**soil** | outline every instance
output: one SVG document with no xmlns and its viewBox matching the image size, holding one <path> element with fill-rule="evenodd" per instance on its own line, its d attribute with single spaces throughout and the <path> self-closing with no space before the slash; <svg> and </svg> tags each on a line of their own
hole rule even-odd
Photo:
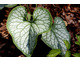
<svg viewBox="0 0 80 60">
<path fill-rule="evenodd" d="M 43 7 L 49 10 L 53 18 L 53 22 L 54 20 L 54 19 L 56 16 L 61 17 L 64 21 L 68 31 L 69 31 L 69 32 L 71 36 L 71 47 L 70 52 L 71 50 L 71 57 L 73 57 L 73 54 L 76 53 L 80 53 L 80 46 L 76 45 L 75 42 L 76 40 L 77 42 L 76 34 L 80 35 L 80 5 L 78 4 L 65 4 L 67 5 L 63 4 L 37 4 L 37 7 Z M 13 44 L 12 39 L 6 28 L 6 24 L 8 16 L 10 12 L 14 7 L 12 8 L 4 8 L 1 10 L 0 11 L 0 56 L 3 57 L 26 57 L 16 48 L 17 47 Z M 51 49 L 52 48 L 50 48 L 43 43 L 40 38 L 41 36 L 38 37 L 38 42 L 36 47 L 33 53 L 32 57 L 46 57 L 46 56 Z M 36 8 L 36 4 L 30 4 L 28 5 L 31 12 L 32 14 L 35 8 Z M 27 8 L 25 4 L 21 4 L 24 6 Z"/>
</svg>

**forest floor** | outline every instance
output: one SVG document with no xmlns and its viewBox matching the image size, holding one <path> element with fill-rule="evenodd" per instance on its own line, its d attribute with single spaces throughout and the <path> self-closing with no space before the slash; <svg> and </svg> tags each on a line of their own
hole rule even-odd
<svg viewBox="0 0 80 60">
<path fill-rule="evenodd" d="M 69 32 L 71 36 L 71 47 L 70 52 L 71 50 L 71 55 L 72 57 L 74 53 L 80 53 L 80 46 L 76 45 L 75 42 L 76 40 L 77 42 L 76 35 L 76 34 L 80 35 L 80 5 L 76 4 L 78 5 L 74 4 L 76 5 L 71 4 L 73 5 L 69 4 L 65 5 L 66 4 L 62 5 L 64 4 L 41 4 L 43 5 L 39 4 L 38 3 L 37 7 L 43 7 L 49 10 L 53 18 L 53 21 L 56 16 L 61 17 L 64 21 L 66 25 L 67 29 Z M 12 39 L 6 28 L 6 24 L 8 16 L 10 12 L 13 8 L 5 8 L 1 10 L 0 11 L 0 56 L 3 57 L 26 57 L 16 48 L 17 47 L 13 44 Z M 47 46 L 41 41 L 40 37 L 38 37 L 38 42 L 36 47 L 33 53 L 32 57 L 46 57 L 46 56 L 51 49 Z M 32 14 L 35 8 L 36 8 L 36 4 L 29 4 L 29 8 L 31 12 Z M 21 4 L 24 6 L 27 8 L 25 4 Z"/>
</svg>

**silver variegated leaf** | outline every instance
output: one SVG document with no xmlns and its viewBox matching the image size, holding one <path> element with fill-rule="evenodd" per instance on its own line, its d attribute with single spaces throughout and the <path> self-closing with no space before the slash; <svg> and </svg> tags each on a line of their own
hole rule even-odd
<svg viewBox="0 0 80 60">
<path fill-rule="evenodd" d="M 62 51 L 62 56 L 64 56 L 67 50 L 67 49 L 63 41 L 63 40 L 67 40 L 70 44 L 70 35 L 65 26 L 64 22 L 61 18 L 57 17 L 55 17 L 54 21 L 54 25 L 53 23 L 52 27 L 51 31 L 47 32 L 49 33 L 43 33 L 42 36 L 42 41 L 46 44 L 53 49 L 61 49 Z"/>
<path fill-rule="evenodd" d="M 43 8 L 39 8 L 35 9 L 34 13 L 33 14 L 33 20 L 29 21 L 26 19 L 27 13 L 26 8 L 22 6 L 19 6 L 15 8 L 10 12 L 7 23 L 7 28 L 12 37 L 14 43 L 20 51 L 22 51 L 24 55 L 28 56 L 32 56 L 31 55 L 36 45 L 37 40 L 37 36 L 42 33 L 44 32 L 48 32 L 46 31 L 50 30 L 52 19 L 50 13 L 48 12 L 49 11 Z"/>
</svg>

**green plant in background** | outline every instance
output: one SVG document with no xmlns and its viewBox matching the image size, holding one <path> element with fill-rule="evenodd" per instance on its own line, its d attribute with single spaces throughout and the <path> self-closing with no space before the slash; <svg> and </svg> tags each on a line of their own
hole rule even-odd
<svg viewBox="0 0 80 60">
<path fill-rule="evenodd" d="M 70 57 L 71 56 L 71 52 L 70 51 L 66 51 L 65 57 Z"/>
<path fill-rule="evenodd" d="M 9 32 L 12 37 L 13 41 L 16 46 L 23 54 L 27 56 L 31 56 L 35 47 L 36 47 L 37 41 L 37 39 L 38 35 L 42 34 L 42 41 L 51 48 L 54 49 L 46 56 L 57 56 L 59 54 L 63 56 L 65 56 L 65 54 L 67 50 L 66 44 L 65 44 L 63 40 L 67 40 L 69 43 L 70 45 L 70 36 L 68 32 L 62 19 L 58 17 L 55 17 L 54 22 L 54 24 L 52 24 L 52 18 L 50 13 L 47 9 L 43 8 L 40 7 L 35 9 L 33 13 L 33 15 L 27 13 L 27 12 L 26 8 L 22 6 L 17 6 L 19 7 L 15 7 L 14 10 L 13 8 L 8 17 L 7 25 L 7 28 Z M 33 19 L 30 18 L 32 17 Z M 55 54 L 52 54 L 53 53 Z M 51 54 L 53 55 L 50 55 Z"/>
<path fill-rule="evenodd" d="M 61 49 L 55 49 L 51 50 L 47 56 L 50 57 L 56 57 L 56 56 L 61 54 Z M 69 51 L 70 47 L 70 43 L 66 40 L 63 40 L 63 42 L 64 42 L 67 49 L 66 54 L 65 52 L 65 57 L 70 57 L 71 56 L 71 52 Z"/>
<path fill-rule="evenodd" d="M 80 36 L 78 35 L 76 35 L 78 41 L 77 41 L 74 43 L 80 46 Z"/>
<path fill-rule="evenodd" d="M 51 50 L 47 56 L 48 57 L 55 57 L 61 53 L 61 50 L 59 49 L 55 49 Z"/>
<path fill-rule="evenodd" d="M 11 8 L 17 5 L 18 4 L 0 4 L 0 9 L 1 11 L 4 7 Z"/>
<path fill-rule="evenodd" d="M 77 41 L 74 43 L 80 46 L 80 35 L 76 35 L 76 37 L 78 41 Z M 80 57 L 80 53 L 74 53 L 73 56 L 78 57 Z"/>
<path fill-rule="evenodd" d="M 71 47 L 69 42 L 67 40 L 63 40 L 66 46 L 67 50 L 65 54 L 65 57 L 70 57 L 71 56 L 70 47 Z"/>
<path fill-rule="evenodd" d="M 74 53 L 73 56 L 76 57 L 80 57 L 80 53 Z"/>
</svg>

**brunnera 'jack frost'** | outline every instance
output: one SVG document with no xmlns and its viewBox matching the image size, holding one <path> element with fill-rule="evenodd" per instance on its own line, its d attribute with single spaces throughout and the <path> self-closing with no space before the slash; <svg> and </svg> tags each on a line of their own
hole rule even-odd
<svg viewBox="0 0 80 60">
<path fill-rule="evenodd" d="M 64 40 L 68 40 L 66 41 L 70 42 L 70 36 L 68 32 L 62 19 L 58 17 L 57 16 L 54 20 L 54 24 L 52 26 L 52 18 L 50 13 L 47 9 L 39 7 L 38 9 L 37 7 L 33 13 L 33 19 L 29 20 L 27 18 L 28 13 L 27 12 L 26 8 L 22 6 L 17 6 L 19 7 L 16 7 L 10 12 L 7 23 L 7 28 L 9 32 L 12 37 L 13 41 L 16 46 L 23 54 L 27 56 L 31 56 L 35 47 L 37 43 L 37 39 L 38 35 L 42 34 L 42 41 L 47 45 L 53 49 L 61 49 L 62 53 L 63 56 L 67 50 L 67 49 L 63 41 Z"/>
<path fill-rule="evenodd" d="M 49 31 L 52 24 L 52 18 L 48 10 L 43 8 L 39 8 L 35 9 L 35 11 L 33 13 L 33 20 L 30 20 L 30 21 L 26 19 L 27 13 L 27 12 L 26 8 L 22 6 L 19 6 L 15 8 L 10 12 L 7 23 L 7 28 L 12 37 L 14 43 L 20 51 L 22 51 L 24 55 L 28 56 L 32 56 L 31 55 L 36 45 L 37 41 L 37 36 L 43 33 L 44 32 L 45 32 Z"/>
</svg>

